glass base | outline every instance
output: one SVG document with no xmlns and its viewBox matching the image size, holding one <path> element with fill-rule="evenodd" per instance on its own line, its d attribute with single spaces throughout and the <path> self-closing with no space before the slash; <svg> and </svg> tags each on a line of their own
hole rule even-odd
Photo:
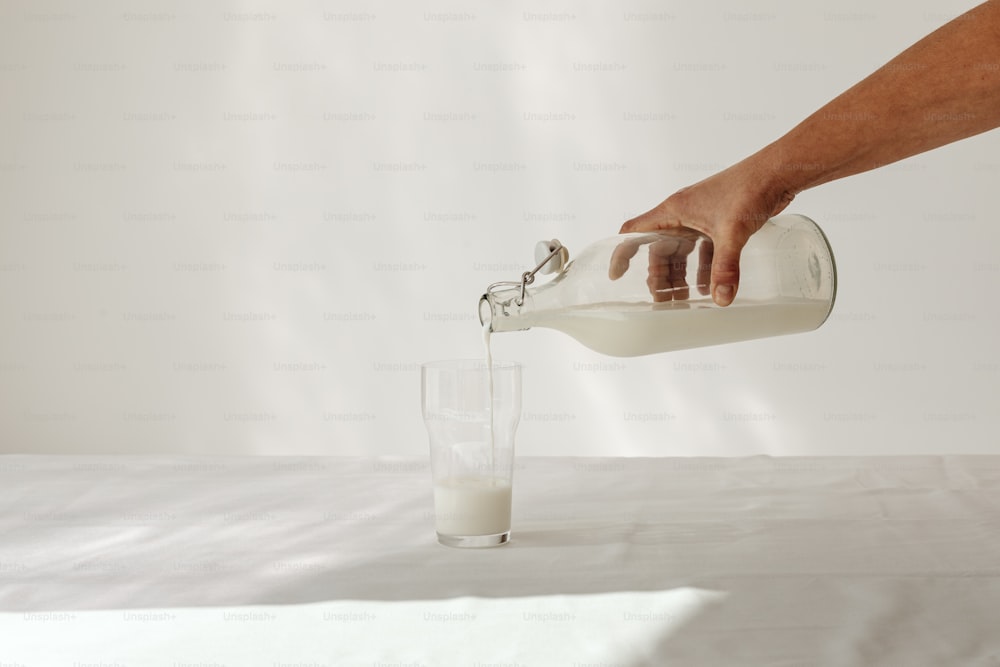
<svg viewBox="0 0 1000 667">
<path fill-rule="evenodd" d="M 510 530 L 499 534 L 462 536 L 448 535 L 437 533 L 437 538 L 439 543 L 446 546 L 461 548 L 484 548 L 500 546 L 509 542 L 510 538 Z"/>
</svg>

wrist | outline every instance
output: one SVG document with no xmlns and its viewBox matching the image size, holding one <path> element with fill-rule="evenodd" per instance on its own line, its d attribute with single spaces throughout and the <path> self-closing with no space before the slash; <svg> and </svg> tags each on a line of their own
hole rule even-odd
<svg viewBox="0 0 1000 667">
<path fill-rule="evenodd" d="M 744 179 L 751 187 L 751 191 L 756 192 L 762 207 L 766 210 L 768 217 L 777 214 L 798 194 L 811 186 L 811 179 L 819 170 L 818 166 L 783 159 L 777 147 L 772 144 L 750 156 L 736 166 L 744 172 Z"/>
</svg>

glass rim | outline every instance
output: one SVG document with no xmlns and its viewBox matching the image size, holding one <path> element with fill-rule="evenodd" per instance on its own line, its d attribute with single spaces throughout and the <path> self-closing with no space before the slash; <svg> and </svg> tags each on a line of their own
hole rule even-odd
<svg viewBox="0 0 1000 667">
<path fill-rule="evenodd" d="M 448 359 L 424 362 L 420 365 L 422 370 L 465 371 L 471 371 L 486 370 L 487 364 L 485 359 L 465 358 L 460 359 Z M 523 367 L 520 362 L 504 360 L 493 360 L 492 366 L 494 371 L 502 371 L 519 370 Z"/>
</svg>

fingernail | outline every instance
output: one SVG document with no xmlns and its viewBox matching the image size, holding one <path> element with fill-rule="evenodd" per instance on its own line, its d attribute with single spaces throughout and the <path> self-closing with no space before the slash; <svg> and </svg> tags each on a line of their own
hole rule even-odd
<svg viewBox="0 0 1000 667">
<path fill-rule="evenodd" d="M 734 293 L 734 289 L 732 285 L 725 284 L 716 286 L 715 298 L 717 302 L 722 302 L 727 303 L 731 301 Z"/>
</svg>

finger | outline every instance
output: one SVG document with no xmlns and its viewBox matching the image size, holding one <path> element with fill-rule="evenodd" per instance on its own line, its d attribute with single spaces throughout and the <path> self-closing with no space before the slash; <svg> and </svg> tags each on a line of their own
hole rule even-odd
<svg viewBox="0 0 1000 667">
<path fill-rule="evenodd" d="M 739 282 L 739 262 L 742 245 L 732 242 L 716 242 L 714 248 L 714 253 L 711 266 L 711 290 L 712 298 L 718 306 L 728 306 L 735 298 Z"/>
<path fill-rule="evenodd" d="M 631 258 L 637 253 L 641 243 L 636 240 L 628 240 L 618 245 L 613 252 L 610 260 L 609 269 L 609 279 L 616 280 L 622 277 L 628 269 Z"/>
<path fill-rule="evenodd" d="M 672 242 L 669 249 L 664 242 L 658 242 L 650 245 L 647 272 L 646 284 L 654 302 L 665 302 L 673 299 L 673 292 L 672 271 L 670 265 L 672 261 Z"/>
<path fill-rule="evenodd" d="M 683 278 L 675 280 L 665 276 L 657 278 L 650 276 L 646 281 L 653 299 L 654 303 L 687 300 L 689 297 L 689 287 L 687 281 Z"/>
<path fill-rule="evenodd" d="M 683 240 L 679 244 L 677 252 L 672 256 L 670 266 L 670 278 L 674 289 L 673 300 L 688 300 L 690 293 L 689 285 L 687 281 L 688 257 L 694 247 L 693 241 Z"/>
<path fill-rule="evenodd" d="M 699 247 L 699 253 L 696 283 L 699 294 L 704 295 L 710 294 L 711 275 L 712 263 L 714 252 L 714 246 L 711 239 L 704 238 Z"/>
<path fill-rule="evenodd" d="M 654 302 L 662 302 L 674 300 L 686 300 L 689 296 L 689 288 L 687 280 L 687 257 L 694 248 L 693 241 L 676 237 L 669 237 L 650 245 L 649 251 L 647 285 Z"/>
<path fill-rule="evenodd" d="M 687 300 L 689 294 L 689 290 L 686 281 L 679 281 L 675 283 L 666 278 L 662 278 L 658 280 L 651 277 L 647 279 L 647 284 L 654 303 L 661 303 L 665 302 Z"/>
</svg>

